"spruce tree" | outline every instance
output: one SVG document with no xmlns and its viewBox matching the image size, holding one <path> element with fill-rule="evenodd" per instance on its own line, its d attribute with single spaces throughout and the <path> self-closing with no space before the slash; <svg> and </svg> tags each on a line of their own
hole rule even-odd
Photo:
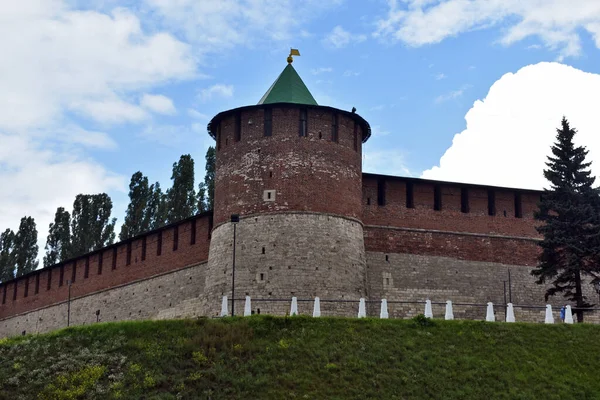
<svg viewBox="0 0 600 400">
<path fill-rule="evenodd" d="M 150 217 L 146 215 L 148 208 L 148 203 L 152 194 L 148 182 L 148 178 L 139 171 L 132 175 L 129 187 L 129 194 L 130 202 L 127 209 L 126 214 L 119 237 L 121 241 L 148 231 L 150 228 Z"/>
<path fill-rule="evenodd" d="M 89 195 L 78 194 L 73 205 L 73 210 L 71 222 L 72 237 L 71 235 L 72 251 L 71 257 L 78 256 L 101 248 L 113 243 L 115 236 L 114 228 L 116 222 L 116 218 L 111 219 L 112 201 L 110 197 L 105 193 Z"/>
<path fill-rule="evenodd" d="M 578 322 L 583 322 L 583 309 L 590 306 L 582 290 L 583 277 L 591 278 L 592 285 L 600 282 L 599 245 L 600 226 L 599 221 L 599 193 L 593 186 L 595 179 L 589 170 L 591 163 L 584 161 L 588 152 L 584 147 L 574 145 L 573 140 L 576 130 L 570 127 L 568 121 L 563 117 L 561 129 L 557 129 L 556 143 L 551 147 L 552 155 L 548 157 L 547 167 L 544 171 L 544 176 L 550 183 L 550 189 L 544 190 L 535 218 L 542 223 L 536 228 L 543 238 L 539 244 L 542 250 L 537 268 L 532 271 L 532 275 L 536 276 L 538 284 L 552 283 L 546 294 L 546 300 L 551 296 L 562 293 L 565 298 L 575 302 Z"/>
<path fill-rule="evenodd" d="M 63 207 L 58 207 L 55 215 L 54 222 L 49 224 L 49 232 L 47 237 L 47 241 L 45 246 L 46 254 L 43 259 L 44 267 L 47 267 L 56 264 L 69 258 L 71 254 L 70 215 Z"/>
<path fill-rule="evenodd" d="M 167 191 L 168 207 L 167 223 L 171 223 L 176 222 L 189 217 L 195 214 L 197 203 L 194 185 L 194 161 L 189 154 L 181 156 L 179 162 L 173 164 L 172 179 L 172 187 Z"/>
<path fill-rule="evenodd" d="M 214 191 L 216 163 L 216 155 L 214 147 L 210 146 L 207 151 L 206 156 L 206 161 L 205 170 L 206 172 L 204 180 L 204 186 L 206 189 L 206 193 L 207 197 L 206 201 L 207 205 L 206 210 L 214 210 Z"/>
<path fill-rule="evenodd" d="M 37 243 L 37 231 L 35 222 L 32 217 L 22 217 L 20 224 L 19 229 L 15 236 L 14 243 L 14 258 L 16 269 L 16 277 L 24 275 L 37 269 L 38 265 L 37 257 L 39 249 Z"/>
<path fill-rule="evenodd" d="M 14 278 L 15 267 L 14 252 L 14 244 L 15 234 L 11 229 L 7 229 L 0 234 L 0 282 L 4 282 L 10 280 Z"/>
</svg>

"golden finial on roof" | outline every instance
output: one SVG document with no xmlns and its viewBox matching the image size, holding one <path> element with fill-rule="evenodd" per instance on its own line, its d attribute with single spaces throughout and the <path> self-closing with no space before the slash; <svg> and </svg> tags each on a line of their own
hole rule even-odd
<svg viewBox="0 0 600 400">
<path fill-rule="evenodd" d="M 292 49 L 291 47 L 289 57 L 288 55 L 287 60 L 288 64 L 290 64 L 294 61 L 293 60 L 292 56 L 300 56 L 299 50 L 297 49 Z"/>
</svg>

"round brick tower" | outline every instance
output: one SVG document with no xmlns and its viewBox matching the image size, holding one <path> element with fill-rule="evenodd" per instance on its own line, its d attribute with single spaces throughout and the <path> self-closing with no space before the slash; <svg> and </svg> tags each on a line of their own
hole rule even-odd
<svg viewBox="0 0 600 400">
<path fill-rule="evenodd" d="M 252 310 L 257 313 L 284 314 L 289 311 L 291 296 L 307 299 L 317 296 L 325 300 L 356 300 L 366 295 L 366 266 L 362 222 L 362 184 L 361 155 L 362 145 L 370 136 L 370 125 L 356 113 L 318 105 L 287 58 L 289 63 L 257 105 L 242 107 L 222 112 L 215 116 L 208 125 L 209 134 L 216 140 L 216 166 L 214 220 L 204 292 L 207 315 L 215 315 L 220 311 L 222 295 L 231 299 L 234 225 L 230 219 L 232 214 L 238 214 L 241 220 L 236 224 L 235 263 L 235 298 L 240 299 L 247 295 L 253 298 Z M 324 315 L 354 314 L 358 304 L 324 302 L 321 307 Z M 300 313 L 309 313 L 313 302 L 299 302 Z M 235 306 L 236 315 L 242 315 L 244 303 L 237 300 Z M 285 299 L 285 302 L 263 300 Z"/>
</svg>

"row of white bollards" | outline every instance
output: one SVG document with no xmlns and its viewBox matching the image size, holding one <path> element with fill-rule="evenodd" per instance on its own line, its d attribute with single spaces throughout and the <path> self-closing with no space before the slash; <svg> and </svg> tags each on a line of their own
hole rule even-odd
<svg viewBox="0 0 600 400">
<path fill-rule="evenodd" d="M 487 302 L 486 316 L 485 320 L 488 322 L 495 322 L 495 316 L 493 302 Z M 505 322 L 515 322 L 514 308 L 512 303 L 508 303 L 507 306 Z M 381 300 L 380 318 L 385 319 L 389 318 L 388 306 L 386 298 Z M 452 301 L 446 301 L 445 320 L 454 320 L 453 307 Z M 360 298 L 359 303 L 358 318 L 366 318 L 366 302 L 364 298 Z M 551 305 L 546 305 L 545 324 L 554 324 L 554 319 Z M 320 297 L 314 297 L 313 317 L 321 317 L 320 304 Z M 571 306 L 567 305 L 565 311 L 564 322 L 568 324 L 573 324 L 573 319 Z M 228 316 L 228 300 L 227 296 L 223 296 L 220 316 L 224 317 Z M 244 316 L 251 316 L 251 296 L 245 296 Z M 424 314 L 426 318 L 433 318 L 432 304 L 430 300 L 426 300 Z M 298 306 L 297 297 L 292 297 L 290 312 L 290 316 L 298 315 Z"/>
</svg>

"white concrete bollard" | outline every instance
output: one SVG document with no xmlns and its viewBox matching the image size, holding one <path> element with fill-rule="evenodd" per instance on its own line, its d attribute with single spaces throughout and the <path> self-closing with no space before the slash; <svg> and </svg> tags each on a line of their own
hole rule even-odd
<svg viewBox="0 0 600 400">
<path fill-rule="evenodd" d="M 250 296 L 246 296 L 245 299 L 244 316 L 250 316 L 251 314 L 251 298 Z"/>
<path fill-rule="evenodd" d="M 486 321 L 489 322 L 495 322 L 495 316 L 494 312 L 493 303 L 492 302 L 488 302 L 487 304 Z"/>
<path fill-rule="evenodd" d="M 545 324 L 554 324 L 554 318 L 552 312 L 552 308 L 550 304 L 547 304 L 546 306 L 545 319 Z"/>
<path fill-rule="evenodd" d="M 227 317 L 228 315 L 228 301 L 227 296 L 223 296 L 222 301 L 222 306 L 220 316 L 223 317 Z"/>
<path fill-rule="evenodd" d="M 298 308 L 297 301 L 297 297 L 292 297 L 291 307 L 290 312 L 290 316 L 298 315 Z"/>
<path fill-rule="evenodd" d="M 320 305 L 320 299 L 319 297 L 315 297 L 314 304 L 313 313 L 313 317 L 319 317 L 321 316 Z"/>
<path fill-rule="evenodd" d="M 424 314 L 426 318 L 433 318 L 432 307 L 431 302 L 428 298 L 426 301 L 425 310 L 425 314 Z"/>
<path fill-rule="evenodd" d="M 508 303 L 507 305 L 506 318 L 506 322 L 511 323 L 512 323 L 516 322 L 515 318 L 513 305 L 512 303 Z"/>
<path fill-rule="evenodd" d="M 359 305 L 358 318 L 365 318 L 366 316 L 366 311 L 365 300 L 364 298 L 360 298 Z"/>
<path fill-rule="evenodd" d="M 452 301 L 448 300 L 446 302 L 446 309 L 445 316 L 445 320 L 454 320 L 453 310 Z"/>
<path fill-rule="evenodd" d="M 572 324 L 574 323 L 573 319 L 572 310 L 570 305 L 567 305 L 566 307 L 565 316 L 565 320 L 564 322 L 568 324 Z"/>
<path fill-rule="evenodd" d="M 389 317 L 387 302 L 387 300 L 386 299 L 382 299 L 381 302 L 381 308 L 380 315 L 380 319 L 388 319 Z"/>
</svg>

